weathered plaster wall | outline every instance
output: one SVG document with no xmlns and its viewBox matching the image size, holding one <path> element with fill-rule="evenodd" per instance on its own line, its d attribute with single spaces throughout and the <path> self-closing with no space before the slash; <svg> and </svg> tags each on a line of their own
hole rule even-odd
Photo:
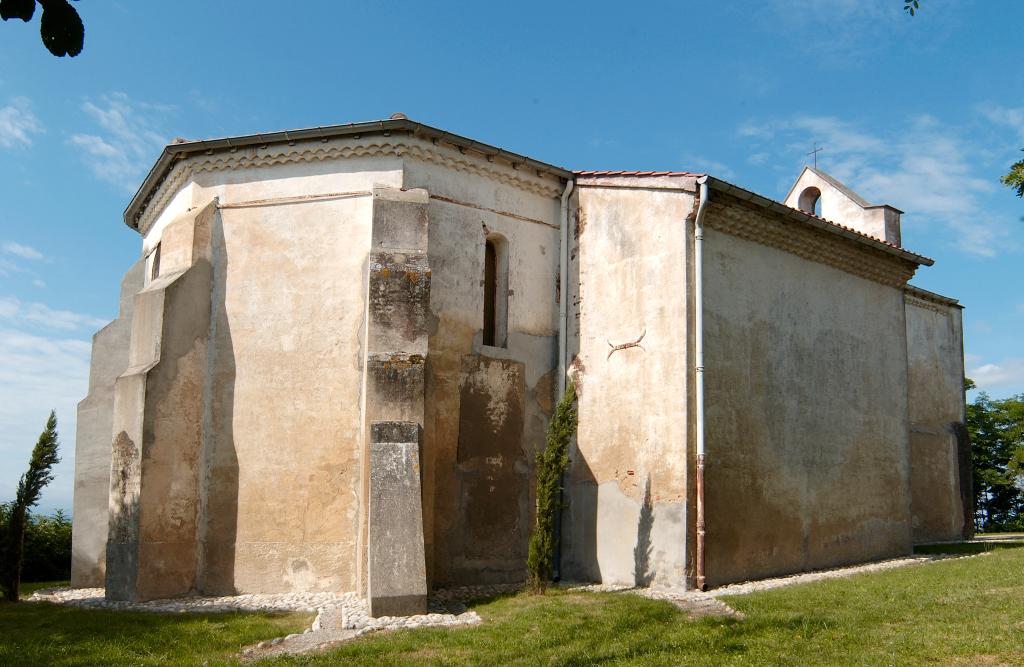
<svg viewBox="0 0 1024 667">
<path fill-rule="evenodd" d="M 118 317 L 93 336 L 89 380 L 89 394 L 78 405 L 75 456 L 75 470 L 71 583 L 72 587 L 100 587 L 104 585 L 106 550 L 115 380 L 127 369 L 135 294 L 143 287 L 144 260 L 138 260 L 126 273 L 122 281 Z"/>
<path fill-rule="evenodd" d="M 689 354 L 687 295 L 690 289 L 690 235 L 686 220 L 694 207 L 693 178 L 583 179 L 579 183 L 578 208 L 571 244 L 573 260 L 570 334 L 576 354 L 573 364 L 579 391 L 579 429 L 567 485 L 569 504 L 563 516 L 565 541 L 562 562 L 565 578 L 610 583 L 685 584 L 688 436 Z M 641 339 L 640 346 L 613 351 L 612 346 Z"/>
<path fill-rule="evenodd" d="M 211 347 L 206 361 L 203 460 L 200 484 L 198 589 L 208 592 L 356 590 L 360 455 L 364 435 L 361 411 L 367 251 L 370 245 L 371 196 L 374 184 L 400 183 L 400 162 L 392 156 L 296 161 L 309 147 L 298 147 L 238 152 L 228 165 L 195 157 L 194 183 L 185 185 L 169 206 L 187 194 L 194 202 L 219 198 L 220 218 L 212 239 L 213 265 Z M 164 242 L 166 212 L 154 221 L 143 243 L 147 251 Z"/>
<path fill-rule="evenodd" d="M 113 599 L 141 600 L 182 595 L 196 589 L 201 450 L 203 437 L 204 383 L 210 315 L 211 276 L 210 240 L 217 216 L 214 206 L 209 205 L 178 217 L 166 226 L 164 236 L 168 257 L 158 276 L 136 295 L 127 370 L 115 382 L 106 580 L 107 596 Z"/>
<path fill-rule="evenodd" d="M 358 459 L 362 433 L 360 410 L 361 360 L 359 353 L 364 314 L 365 250 L 369 245 L 370 199 L 364 198 L 222 209 L 222 227 L 215 243 L 216 279 L 206 454 L 204 590 L 263 591 L 354 590 L 358 503 Z"/>
<path fill-rule="evenodd" d="M 715 210 L 710 212 L 705 237 L 704 295 L 705 317 L 707 577 L 711 585 L 904 554 L 910 551 L 910 475 L 907 437 L 906 338 L 901 288 L 860 278 L 825 264 L 716 230 Z M 805 245 L 811 255 L 825 251 Z M 879 261 L 865 253 L 863 263 Z"/>
<path fill-rule="evenodd" d="M 443 161 L 408 158 L 405 163 L 405 188 L 424 187 L 430 194 L 429 256 L 433 274 L 430 304 L 431 318 L 426 384 L 427 397 L 424 439 L 424 511 L 427 564 L 434 585 L 522 580 L 525 574 L 526 547 L 533 514 L 531 475 L 535 450 L 542 445 L 553 396 L 552 369 L 556 366 L 557 334 L 558 198 L 563 186 L 558 180 L 463 156 L 452 150 L 453 159 Z M 484 246 L 488 233 L 503 238 L 508 252 L 508 336 L 505 348 L 482 345 Z"/>
<path fill-rule="evenodd" d="M 970 527 L 965 525 L 965 514 L 961 496 L 961 479 L 956 425 L 964 423 L 963 364 L 961 308 L 954 305 L 943 304 L 923 294 L 915 296 L 909 287 L 906 299 L 906 314 L 908 357 L 908 394 L 910 426 L 911 480 L 914 541 L 918 543 L 962 539 Z"/>
</svg>

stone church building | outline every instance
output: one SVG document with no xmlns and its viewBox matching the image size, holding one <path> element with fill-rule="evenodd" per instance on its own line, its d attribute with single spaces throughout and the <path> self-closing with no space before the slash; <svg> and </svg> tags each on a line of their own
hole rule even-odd
<svg viewBox="0 0 1024 667">
<path fill-rule="evenodd" d="M 139 600 L 199 593 L 360 591 L 376 614 L 416 610 L 431 586 L 522 581 L 531 520 L 533 460 L 567 376 L 578 389 L 579 428 L 566 475 L 557 570 L 561 579 L 664 586 L 706 586 L 908 554 L 916 542 L 958 539 L 971 530 L 970 470 L 964 422 L 961 310 L 956 301 L 907 285 L 927 259 L 901 246 L 899 209 L 869 203 L 822 171 L 806 167 L 782 204 L 709 175 L 681 172 L 569 171 L 396 116 L 390 120 L 167 145 L 126 210 L 124 221 L 141 236 L 141 255 L 122 280 L 120 316 L 95 335 L 88 397 L 79 406 L 74 513 L 73 586 L 105 586 L 109 598 Z"/>
</svg>

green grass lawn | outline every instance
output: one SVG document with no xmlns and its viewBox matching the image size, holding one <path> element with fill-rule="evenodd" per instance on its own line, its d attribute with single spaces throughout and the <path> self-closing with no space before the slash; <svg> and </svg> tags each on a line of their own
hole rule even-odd
<svg viewBox="0 0 1024 667">
<path fill-rule="evenodd" d="M 980 557 L 925 565 L 729 598 L 725 601 L 748 616 L 745 621 L 721 620 L 689 621 L 670 604 L 622 594 L 557 593 L 540 598 L 523 595 L 501 598 L 475 607 L 487 622 L 473 629 L 426 629 L 366 637 L 321 656 L 280 661 L 290 664 L 458 665 L 613 664 L 662 665 L 1024 665 L 1024 549 L 1003 549 Z"/>
<path fill-rule="evenodd" d="M 269 664 L 471 665 L 602 664 L 687 665 L 1024 665 L 1024 549 L 1002 548 L 981 556 L 791 587 L 726 600 L 748 616 L 742 621 L 708 619 L 692 622 L 670 604 L 626 594 L 599 594 L 556 591 L 546 596 L 515 595 L 481 602 L 474 607 L 487 621 L 475 628 L 414 630 L 367 636 L 319 656 L 280 659 Z M 308 624 L 309 615 L 157 615 L 78 610 L 42 604 L 0 605 L 0 664 L 211 664 L 223 663 L 242 646 L 298 630 Z"/>
<path fill-rule="evenodd" d="M 256 614 L 172 614 L 134 613 L 79 609 L 43 603 L 0 603 L 0 665 L 46 665 L 53 666 L 110 665 L 126 666 L 145 665 L 214 665 L 234 662 L 233 657 L 242 647 L 259 641 L 303 630 L 311 621 L 311 614 L 260 615 Z"/>
</svg>

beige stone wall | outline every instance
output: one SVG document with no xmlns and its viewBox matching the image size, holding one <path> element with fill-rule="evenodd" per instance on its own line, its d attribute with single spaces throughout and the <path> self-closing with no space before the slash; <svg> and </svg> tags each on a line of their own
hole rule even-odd
<svg viewBox="0 0 1024 667">
<path fill-rule="evenodd" d="M 104 585 L 108 520 L 109 487 L 115 380 L 127 369 L 134 298 L 143 285 L 144 261 L 139 260 L 127 271 L 122 281 L 118 317 L 94 335 L 92 345 L 88 395 L 78 405 L 75 453 L 75 469 L 71 582 L 72 587 L 99 587 Z"/>
<path fill-rule="evenodd" d="M 956 425 L 964 423 L 963 364 L 961 308 L 909 290 L 906 296 L 907 341 L 908 349 L 908 393 L 910 425 L 911 479 L 914 541 L 918 543 L 962 539 L 965 532 L 964 508 L 961 496 L 961 476 Z"/>
<path fill-rule="evenodd" d="M 168 261 L 135 297 L 127 370 L 115 382 L 111 455 L 109 520 L 106 578 L 107 596 L 114 599 L 142 600 L 183 595 L 196 589 L 202 448 L 203 444 L 204 382 L 209 335 L 212 269 L 209 241 L 219 215 L 211 204 L 175 218 L 165 227 Z"/>
<path fill-rule="evenodd" d="M 567 485 L 569 505 L 565 515 L 565 578 L 629 584 L 640 582 L 681 586 L 686 578 L 687 518 L 688 407 L 691 348 L 687 322 L 691 261 L 689 216 L 695 203 L 693 178 L 582 179 L 571 246 L 573 257 L 570 334 L 576 355 L 573 366 L 579 387 L 579 430 Z M 611 346 L 638 340 L 642 346 L 613 351 Z"/>
<path fill-rule="evenodd" d="M 910 551 L 910 475 L 907 437 L 906 338 L 901 288 L 849 274 L 835 267 L 718 231 L 718 208 L 710 213 L 705 237 L 704 296 L 705 317 L 707 577 L 711 585 L 904 554 Z M 827 261 L 830 249 L 805 244 L 803 251 Z M 883 261 L 864 252 L 863 264 Z"/>
<path fill-rule="evenodd" d="M 165 220 L 185 195 L 195 204 L 218 197 L 220 218 L 213 232 L 212 343 L 206 359 L 204 429 L 200 486 L 198 588 L 210 592 L 356 590 L 359 499 L 359 458 L 362 445 L 362 349 L 365 320 L 366 261 L 370 244 L 371 192 L 375 184 L 400 181 L 400 162 L 391 158 L 358 157 L 348 160 L 276 163 L 232 169 L 200 169 L 153 223 L 143 242 L 149 252 L 160 242 L 163 261 L 168 258 Z"/>
<path fill-rule="evenodd" d="M 556 293 L 559 245 L 558 218 L 562 182 L 496 164 L 476 163 L 455 153 L 452 162 L 409 158 L 405 163 L 405 188 L 422 187 L 430 193 L 428 249 L 433 274 L 430 304 L 433 319 L 430 331 L 426 385 L 427 395 L 424 435 L 424 512 L 427 565 L 433 585 L 521 581 L 525 574 L 526 546 L 533 516 L 532 473 L 534 454 L 542 444 L 553 398 L 553 370 L 557 362 L 557 310 Z M 507 340 L 504 346 L 486 346 L 482 344 L 484 245 L 488 235 L 500 237 L 507 252 Z"/>
<path fill-rule="evenodd" d="M 369 197 L 331 201 L 222 209 L 223 228 L 214 243 L 216 271 L 206 467 L 204 588 L 218 591 L 232 588 L 239 591 L 350 590 L 354 588 L 359 444 L 363 435 L 360 411 L 361 368 L 358 354 L 364 317 L 365 250 L 369 247 Z"/>
<path fill-rule="evenodd" d="M 368 255 L 374 187 L 428 187 L 429 259 L 433 272 L 424 447 L 424 509 L 428 564 L 437 582 L 521 581 L 532 512 L 530 472 L 551 408 L 557 341 L 558 198 L 563 183 L 409 137 L 387 142 L 331 141 L 328 149 L 344 159 L 309 160 L 323 147 L 295 146 L 189 158 L 190 177 L 174 192 L 159 193 L 165 211 L 143 219 L 145 253 L 160 247 L 165 262 L 173 255 L 168 219 L 217 196 L 220 216 L 212 237 L 212 341 L 207 359 L 199 506 L 197 587 L 205 591 L 358 590 L 364 438 L 361 414 L 369 415 L 363 371 Z M 501 236 L 508 251 L 508 339 L 503 347 L 486 347 L 481 342 L 483 242 L 487 234 Z"/>
</svg>

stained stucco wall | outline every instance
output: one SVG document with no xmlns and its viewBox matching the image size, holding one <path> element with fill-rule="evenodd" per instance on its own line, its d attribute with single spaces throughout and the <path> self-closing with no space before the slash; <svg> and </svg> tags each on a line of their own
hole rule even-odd
<svg viewBox="0 0 1024 667">
<path fill-rule="evenodd" d="M 366 260 L 370 242 L 371 190 L 375 184 L 398 184 L 402 174 L 398 159 L 361 157 L 344 160 L 293 162 L 280 157 L 258 167 L 199 170 L 152 225 L 142 244 L 148 252 L 165 240 L 166 216 L 176 209 L 219 198 L 219 217 L 212 232 L 211 341 L 205 361 L 202 460 L 197 502 L 199 506 L 197 588 L 210 592 L 355 590 L 359 503 L 359 455 L 363 438 L 361 349 L 365 315 Z"/>
<path fill-rule="evenodd" d="M 906 335 L 901 288 L 869 280 L 794 254 L 716 230 L 712 211 L 705 237 L 704 297 L 705 317 L 707 577 L 710 585 L 905 554 L 910 551 L 910 478 L 906 386 Z M 865 253 L 863 263 L 875 261 Z"/>
<path fill-rule="evenodd" d="M 108 520 L 109 485 L 113 420 L 114 383 L 127 367 L 135 295 L 143 286 L 145 261 L 139 260 L 127 271 L 122 281 L 118 317 L 94 335 L 92 345 L 88 396 L 79 403 L 76 434 L 71 585 L 75 587 L 100 587 L 104 585 Z"/>
<path fill-rule="evenodd" d="M 553 371 L 557 362 L 557 275 L 559 244 L 558 217 L 562 182 L 552 177 L 542 178 L 501 165 L 476 162 L 456 154 L 447 161 L 416 159 L 414 154 L 405 160 L 405 188 L 424 188 L 430 193 L 428 249 L 432 276 L 430 307 L 432 318 L 428 345 L 423 464 L 425 540 L 428 572 L 434 585 L 521 581 L 525 575 L 526 548 L 533 515 L 532 476 L 534 453 L 542 444 L 553 401 Z M 497 238 L 507 254 L 507 276 L 507 340 L 504 346 L 483 346 L 484 247 L 487 237 Z"/>
<path fill-rule="evenodd" d="M 914 296 L 908 292 L 906 299 L 906 312 L 908 355 L 908 398 L 909 402 L 913 527 L 914 542 L 929 542 L 962 539 L 965 534 L 965 510 L 961 490 L 960 449 L 966 445 L 958 440 L 956 427 L 964 422 L 963 366 L 961 309 L 957 306 L 939 303 L 927 297 Z"/>
<path fill-rule="evenodd" d="M 694 206 L 693 178 L 581 179 L 578 185 L 578 213 L 570 247 L 572 251 L 570 331 L 579 396 L 579 427 L 567 484 L 568 506 L 564 514 L 563 576 L 568 579 L 630 584 L 683 585 L 686 577 L 687 517 L 688 408 L 690 343 L 687 332 L 691 228 L 686 221 Z M 613 351 L 612 346 L 641 339 L 640 346 Z"/>
</svg>

